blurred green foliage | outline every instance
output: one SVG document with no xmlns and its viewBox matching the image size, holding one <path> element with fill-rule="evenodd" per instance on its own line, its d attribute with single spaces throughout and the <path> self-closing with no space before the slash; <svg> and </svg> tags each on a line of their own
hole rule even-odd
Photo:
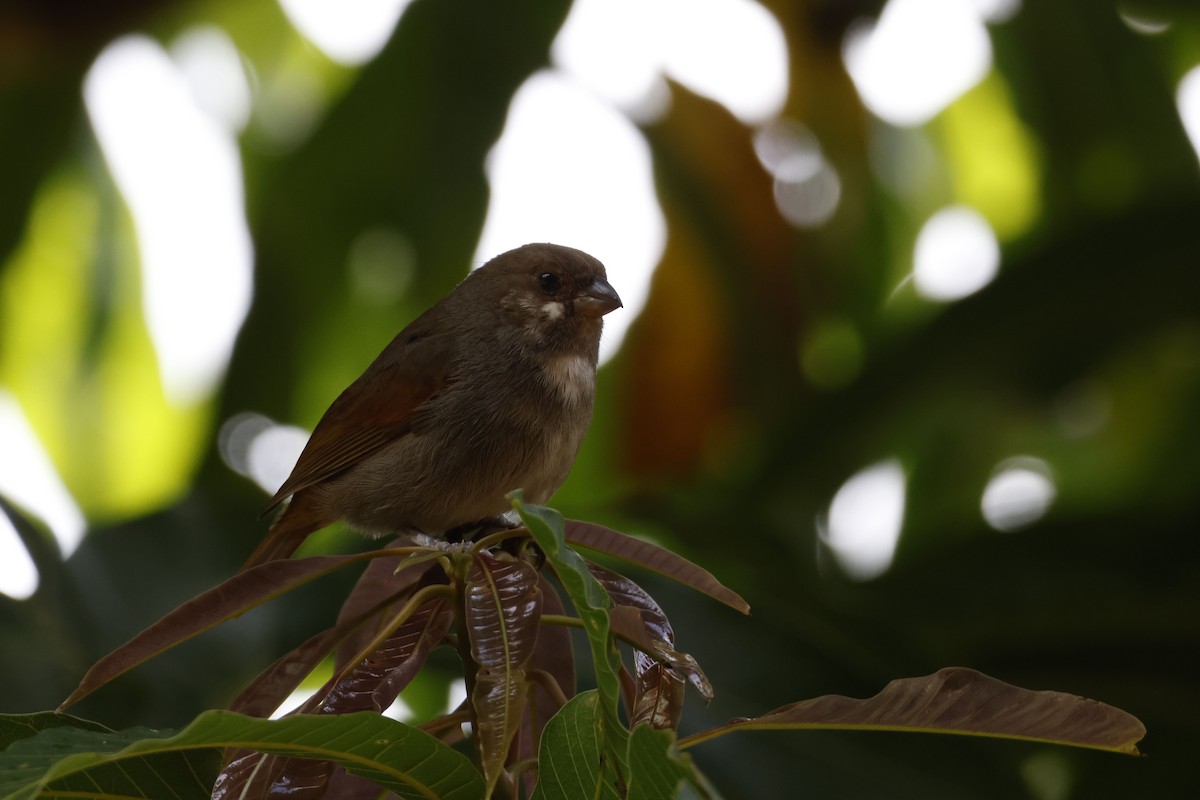
<svg viewBox="0 0 1200 800">
<path fill-rule="evenodd" d="M 1200 492 L 1200 169 L 1174 105 L 1179 78 L 1200 60 L 1200 17 L 1188 2 L 1155 6 L 1173 25 L 1158 37 L 1133 33 L 1110 2 L 1026 3 L 1011 21 L 993 26 L 994 72 L 923 128 L 892 129 L 866 113 L 840 63 L 846 26 L 880 3 L 769 3 L 789 43 L 791 92 L 785 114 L 811 128 L 842 179 L 841 205 L 827 226 L 796 231 L 780 217 L 747 129 L 720 106 L 674 85 L 668 115 L 645 126 L 669 234 L 648 305 L 603 373 L 595 424 L 575 472 L 554 503 L 566 513 L 665 541 L 743 594 L 755 611 L 750 620 L 648 578 L 685 648 L 696 655 L 718 690 L 712 706 L 687 708 L 684 732 L 820 694 L 872 695 L 890 679 L 963 664 L 1019 685 L 1085 694 L 1132 711 L 1149 727 L 1142 761 L 1020 744 L 887 735 L 746 735 L 695 749 L 691 754 L 728 797 L 777 797 L 780 785 L 820 798 L 1180 798 L 1194 786 L 1194 752 L 1200 745 Z M 16 396 L 91 524 L 86 544 L 65 564 L 37 545 L 41 587 L 29 601 L 0 600 L 0 708 L 11 713 L 55 707 L 92 661 L 186 598 L 230 575 L 263 531 L 261 492 L 222 463 L 215 444 L 220 423 L 246 409 L 308 427 L 397 330 L 465 274 L 487 209 L 484 158 L 501 131 L 510 97 L 541 66 L 570 4 L 417 0 L 380 56 L 357 70 L 335 66 L 303 42 L 272 2 L 126 2 L 87 4 L 7 3 L 0 11 L 0 387 Z M 93 141 L 80 98 L 82 76 L 102 46 L 121 33 L 144 30 L 164 43 L 200 22 L 223 27 L 264 86 L 302 69 L 320 102 L 312 128 L 284 147 L 252 123 L 240 141 L 256 260 L 254 301 L 225 380 L 212 400 L 180 409 L 165 401 L 141 311 L 136 247 L 128 214 Z M 205 708 L 221 707 L 266 663 L 330 621 L 347 584 L 332 580 L 251 615 L 136 671 L 77 710 L 111 726 L 178 726 Z M 899 457 L 908 480 L 903 534 L 893 569 L 865 584 L 844 578 L 818 540 L 816 520 L 850 474 L 887 457 Z M 996 229 L 1004 255 L 999 279 L 982 292 L 950 305 L 933 304 L 902 288 L 917 231 L 932 212 L 950 203 L 972 204 Z M 1059 494 L 1047 517 L 1018 534 L 996 534 L 979 515 L 980 496 L 996 463 L 1019 453 L 1046 459 Z M 355 289 L 345 263 L 355 239 L 374 229 L 399 232 L 416 269 L 398 301 L 380 306 Z M 1106 397 L 1107 422 L 1082 436 L 1061 421 L 1081 395 Z M 887 171 L 920 166 L 920 181 L 890 181 Z"/>
</svg>

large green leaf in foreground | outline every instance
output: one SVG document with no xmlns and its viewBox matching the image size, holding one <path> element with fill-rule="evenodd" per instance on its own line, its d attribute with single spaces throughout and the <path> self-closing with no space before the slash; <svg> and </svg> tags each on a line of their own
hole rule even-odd
<svg viewBox="0 0 1200 800">
<path fill-rule="evenodd" d="M 14 743 L 0 758 L 0 800 L 29 800 L 45 796 L 112 797 L 170 800 L 177 798 L 208 798 L 219 767 L 220 752 L 226 748 L 252 749 L 283 756 L 329 760 L 406 798 L 474 800 L 483 794 L 483 779 L 468 759 L 420 730 L 370 712 L 331 717 L 295 716 L 273 721 L 256 719 L 223 710 L 204 713 L 185 729 L 174 736 L 144 729 L 114 733 L 87 731 L 71 727 L 52 728 Z"/>
<path fill-rule="evenodd" d="M 548 723 L 543 734 L 539 759 L 539 780 L 533 800 L 577 800 L 581 798 L 596 798 L 600 800 L 616 800 L 618 793 L 606 778 L 598 723 L 602 716 L 598 693 L 594 689 L 576 696 Z M 635 728 L 629 737 L 625 754 L 627 795 L 630 800 L 673 800 L 684 782 L 703 785 L 688 757 L 677 751 L 673 732 L 655 730 L 646 724 Z"/>
</svg>

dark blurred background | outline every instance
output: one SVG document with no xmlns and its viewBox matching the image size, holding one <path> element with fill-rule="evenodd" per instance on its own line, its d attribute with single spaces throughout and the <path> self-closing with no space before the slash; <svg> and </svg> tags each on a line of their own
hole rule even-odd
<svg viewBox="0 0 1200 800">
<path fill-rule="evenodd" d="M 1180 798 L 1195 790 L 1200 729 L 1200 215 L 1200 13 L 1193 3 L 965 0 L 653 3 L 416 1 L 410 5 L 198 0 L 7 2 L 0 5 L 0 491 L 28 524 L 0 525 L 0 712 L 53 709 L 91 662 L 188 597 L 230 576 L 268 524 L 258 513 L 320 412 L 404 324 L 491 254 L 528 240 L 554 240 L 588 249 L 605 261 L 629 307 L 612 318 L 594 427 L 556 507 L 663 543 L 710 569 L 752 604 L 749 619 L 652 576 L 639 574 L 713 681 L 717 700 L 687 707 L 684 732 L 824 693 L 870 696 L 891 679 L 965 665 L 1022 686 L 1083 694 L 1130 710 L 1148 725 L 1141 759 L 1030 744 L 895 734 L 749 733 L 702 745 L 691 754 L 726 796 L 853 798 Z M 111 726 L 181 726 L 202 709 L 223 706 L 261 667 L 330 621 L 353 575 L 331 577 L 139 668 L 74 709 Z M 454 665 L 445 657 L 405 695 L 419 713 L 442 705 Z M 313 541 L 314 550 L 363 546 L 335 530 Z"/>
</svg>

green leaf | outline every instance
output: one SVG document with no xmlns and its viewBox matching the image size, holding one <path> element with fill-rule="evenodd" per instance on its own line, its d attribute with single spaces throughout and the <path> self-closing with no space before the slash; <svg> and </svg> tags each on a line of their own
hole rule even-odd
<svg viewBox="0 0 1200 800">
<path fill-rule="evenodd" d="M 539 781 L 532 800 L 576 800 L 580 798 L 602 798 L 609 800 L 621 796 L 615 786 L 615 774 L 604 766 L 597 724 L 602 720 L 599 695 L 594 689 L 574 697 L 548 724 L 543 733 L 539 761 Z M 677 751 L 674 733 L 643 725 L 636 727 L 628 739 L 626 793 L 627 800 L 673 800 L 684 781 L 702 783 L 690 759 Z"/>
<path fill-rule="evenodd" d="M 513 492 L 509 497 L 515 509 L 546 557 L 572 601 L 581 620 L 590 644 L 602 714 L 598 719 L 604 752 L 622 772 L 629 733 L 622 722 L 618 710 L 620 699 L 620 654 L 610 635 L 609 611 L 612 603 L 608 593 L 590 572 L 584 559 L 566 545 L 563 516 L 555 510 L 539 506 L 525 505 L 519 492 Z"/>
<path fill-rule="evenodd" d="M 154 748 L 167 733 L 138 728 L 116 732 L 101 732 L 58 726 L 16 743 L 0 756 L 0 797 L 4 800 L 31 800 L 38 797 L 69 794 L 85 797 L 152 798 L 156 800 L 202 800 L 209 796 L 213 779 L 219 766 L 220 752 L 214 749 Z"/>
<path fill-rule="evenodd" d="M 630 740 L 628 757 L 629 777 L 627 800 L 674 800 L 684 782 L 691 781 L 697 777 L 691 759 L 677 751 L 673 731 L 657 730 L 647 725 L 640 725 L 633 730 Z"/>
<path fill-rule="evenodd" d="M 227 748 L 246 748 L 283 756 L 335 761 L 350 773 L 364 777 L 405 798 L 476 800 L 483 792 L 483 778 L 465 757 L 415 728 L 371 712 L 329 717 L 297 716 L 273 721 L 256 719 L 225 711 L 208 711 L 176 735 L 139 729 L 109 734 L 58 727 L 18 742 L 0 757 L 0 800 L 24 800 L 70 792 L 83 796 L 115 796 L 167 800 L 171 798 L 207 797 L 219 765 L 220 751 Z"/>
<path fill-rule="evenodd" d="M 606 800 L 617 800 L 619 796 L 613 784 L 614 773 L 604 767 L 599 731 L 602 719 L 600 711 L 600 698 L 597 690 L 589 690 L 574 697 L 547 723 L 542 733 L 539 755 L 539 779 L 532 800 L 577 800 L 581 798 L 594 798 Z"/>
<path fill-rule="evenodd" d="M 1138 755 L 1136 744 L 1147 732 L 1140 720 L 1121 710 L 1090 699 L 1055 691 L 1034 691 L 1013 686 L 970 669 L 950 667 L 929 676 L 894 680 L 872 699 L 857 699 L 828 695 L 788 705 L 757 718 L 732 722 L 685 738 L 679 743 L 683 749 L 737 730 L 792 729 L 846 729 L 946 733 L 1030 740 Z"/>
<path fill-rule="evenodd" d="M 51 712 L 39 712 L 31 714 L 0 714 L 0 751 L 4 750 L 16 742 L 33 736 L 44 730 L 60 727 L 70 727 L 94 731 L 109 731 L 110 729 L 98 723 L 69 715 Z"/>
</svg>

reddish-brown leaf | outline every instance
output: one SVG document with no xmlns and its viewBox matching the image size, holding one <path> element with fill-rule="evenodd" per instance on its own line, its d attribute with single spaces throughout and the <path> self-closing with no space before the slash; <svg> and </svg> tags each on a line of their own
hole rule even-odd
<svg viewBox="0 0 1200 800">
<path fill-rule="evenodd" d="M 414 555 L 403 554 L 394 556 L 372 559 L 345 600 L 339 613 L 338 622 L 358 616 L 368 609 L 374 609 L 377 613 L 376 624 L 365 624 L 345 639 L 338 647 L 335 662 L 335 670 L 339 670 L 370 641 L 381 628 L 390 611 L 396 610 L 396 606 L 389 607 L 384 601 L 391 599 L 396 604 L 406 599 L 411 589 L 417 586 L 427 571 L 439 569 L 434 565 L 430 565 L 425 554 Z M 392 541 L 389 546 L 397 548 L 409 540 L 403 537 Z"/>
<path fill-rule="evenodd" d="M 713 689 L 694 657 L 674 649 L 674 634 L 667 617 L 655 600 L 634 582 L 612 571 L 589 562 L 588 569 L 611 596 L 614 606 L 609 615 L 613 632 L 633 643 L 638 649 L 634 651 L 635 677 L 639 681 L 635 690 L 635 706 L 640 704 L 640 677 L 657 661 L 665 662 L 673 668 L 677 676 L 686 678 L 707 701 L 712 699 Z"/>
<path fill-rule="evenodd" d="M 445 597 L 438 597 L 424 604 L 392 633 L 377 650 L 357 665 L 342 680 L 313 698 L 321 700 L 310 708 L 317 713 L 342 714 L 365 710 L 385 711 L 424 665 L 430 652 L 441 643 L 453 620 L 450 603 Z"/>
<path fill-rule="evenodd" d="M 365 778 L 347 773 L 340 765 L 335 771 L 329 783 L 327 798 L 341 800 L 400 800 L 399 796 L 391 792 L 383 792 L 378 785 Z"/>
<path fill-rule="evenodd" d="M 1094 700 L 1056 691 L 1034 691 L 1017 687 L 970 669 L 951 667 L 925 677 L 894 680 L 872 699 L 856 699 L 829 695 L 784 706 L 758 718 L 728 723 L 680 740 L 680 747 L 689 747 L 733 731 L 763 729 L 862 729 L 963 734 L 1041 741 L 1137 755 L 1137 743 L 1145 734 L 1144 724 L 1127 712 Z"/>
<path fill-rule="evenodd" d="M 568 542 L 586 549 L 607 554 L 628 561 L 682 583 L 715 599 L 744 614 L 749 614 L 750 607 L 739 595 L 719 582 L 712 574 L 682 557 L 656 545 L 596 524 L 574 520 L 566 520 L 565 529 Z"/>
<path fill-rule="evenodd" d="M 212 793 L 212 800 L 314 800 L 320 800 L 324 797 L 330 770 L 329 762 L 269 755 L 251 751 L 240 751 L 238 756 L 219 774 Z"/>
<path fill-rule="evenodd" d="M 449 601 L 443 597 L 436 597 L 423 605 L 397 628 L 374 653 L 365 659 L 342 679 L 333 678 L 295 713 L 344 714 L 360 711 L 383 712 L 424 664 L 429 654 L 443 639 L 453 619 Z M 295 758 L 281 758 L 248 752 L 235 758 L 222 772 L 220 782 L 226 797 L 255 796 L 287 798 L 291 800 L 315 800 L 323 796 L 327 783 L 336 770 L 333 762 Z"/>
<path fill-rule="evenodd" d="M 663 663 L 654 663 L 637 677 L 637 697 L 631 717 L 631 728 L 644 723 L 661 730 L 665 729 L 676 730 L 681 717 L 686 685 L 683 679 L 669 666 Z"/>
<path fill-rule="evenodd" d="M 326 655 L 356 626 L 362 624 L 369 614 L 363 614 L 359 618 L 342 621 L 334 627 L 316 634 L 288 653 L 282 656 L 254 679 L 238 696 L 230 706 L 230 710 L 256 717 L 264 717 L 274 712 Z"/>
<path fill-rule="evenodd" d="M 535 650 L 543 600 L 537 570 L 526 562 L 479 552 L 474 555 L 466 586 L 465 619 L 473 659 L 478 666 L 471 698 L 475 710 L 480 757 L 489 791 L 495 786 L 503 770 L 510 743 L 520 726 L 527 691 L 525 669 Z"/>
<path fill-rule="evenodd" d="M 267 562 L 237 575 L 181 605 L 93 665 L 70 696 L 58 708 L 62 711 L 127 671 L 153 657 L 216 626 L 301 585 L 349 564 L 383 555 L 395 555 L 395 550 L 378 550 L 354 555 L 328 556 Z"/>
</svg>

